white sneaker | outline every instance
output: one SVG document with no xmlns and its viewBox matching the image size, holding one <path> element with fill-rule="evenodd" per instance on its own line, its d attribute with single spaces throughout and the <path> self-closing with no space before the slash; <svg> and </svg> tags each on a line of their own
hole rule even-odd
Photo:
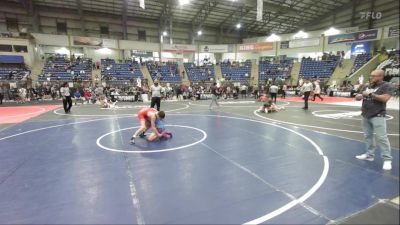
<svg viewBox="0 0 400 225">
<path fill-rule="evenodd" d="M 370 156 L 366 154 L 360 154 L 362 155 L 357 155 L 356 158 L 362 160 L 370 161 L 374 161 L 374 157 Z"/>
<path fill-rule="evenodd" d="M 384 160 L 383 166 L 383 170 L 391 170 L 392 168 L 392 166 L 391 161 L 387 160 L 385 162 Z"/>
</svg>

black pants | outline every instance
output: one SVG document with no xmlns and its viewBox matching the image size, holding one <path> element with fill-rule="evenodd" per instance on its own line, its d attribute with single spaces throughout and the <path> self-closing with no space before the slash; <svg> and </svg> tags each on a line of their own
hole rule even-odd
<svg viewBox="0 0 400 225">
<path fill-rule="evenodd" d="M 271 100 L 275 103 L 276 103 L 277 95 L 277 93 L 270 93 Z"/>
<path fill-rule="evenodd" d="M 282 91 L 282 98 L 285 98 L 286 96 L 286 91 Z"/>
<path fill-rule="evenodd" d="M 305 103 L 304 108 L 307 109 L 308 109 L 308 102 L 310 94 L 310 91 L 306 92 L 304 92 L 304 105 Z"/>
<path fill-rule="evenodd" d="M 317 97 L 321 100 L 323 100 L 323 98 L 319 95 L 321 94 L 314 94 L 313 97 L 312 101 L 315 101 L 316 96 Z"/>
<path fill-rule="evenodd" d="M 0 93 L 0 104 L 2 104 L 3 103 L 3 99 L 4 97 L 2 93 Z"/>
<path fill-rule="evenodd" d="M 72 101 L 71 96 L 65 96 L 67 97 L 63 98 L 63 105 L 65 113 L 71 112 L 70 111 L 70 110 L 72 106 Z"/>
<path fill-rule="evenodd" d="M 157 103 L 157 110 L 160 111 L 160 107 L 161 97 L 152 97 L 151 102 L 151 108 L 155 108 L 154 107 Z"/>
</svg>

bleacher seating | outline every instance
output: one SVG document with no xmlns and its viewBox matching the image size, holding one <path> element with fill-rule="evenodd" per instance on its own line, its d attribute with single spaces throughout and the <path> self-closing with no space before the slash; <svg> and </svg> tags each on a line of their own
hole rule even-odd
<svg viewBox="0 0 400 225">
<path fill-rule="evenodd" d="M 145 63 L 153 80 L 157 79 L 161 82 L 180 83 L 181 81 L 181 77 L 178 71 L 178 64 L 174 62 L 170 62 L 159 64 L 161 63 L 155 62 L 149 62 L 151 61 Z"/>
<path fill-rule="evenodd" d="M 299 75 L 300 77 L 319 78 L 328 78 L 331 76 L 339 61 L 339 57 L 337 56 L 332 56 L 334 55 L 327 57 L 327 60 L 324 60 L 318 61 L 314 59 L 308 58 L 303 58 L 301 62 L 301 66 Z"/>
<path fill-rule="evenodd" d="M 399 67 L 400 67 L 399 58 L 400 57 L 399 50 L 396 50 L 392 51 L 388 54 L 389 58 L 381 63 L 382 64 L 378 65 L 377 69 L 381 69 L 385 71 L 385 76 L 390 77 L 398 77 L 400 76 L 400 72 Z M 390 78 L 385 78 L 388 79 Z"/>
<path fill-rule="evenodd" d="M 215 79 L 215 74 L 214 67 L 212 64 L 208 64 L 201 66 L 197 66 L 193 63 L 184 63 L 184 66 L 188 76 L 188 79 L 191 81 L 211 81 L 211 77 Z"/>
<path fill-rule="evenodd" d="M 222 62 L 221 64 L 221 68 L 222 76 L 227 79 L 232 81 L 245 82 L 249 81 L 249 80 L 251 73 L 251 66 L 252 64 L 250 60 L 246 60 L 245 62 L 239 65 L 232 64 L 228 62 Z"/>
<path fill-rule="evenodd" d="M 259 64 L 259 81 L 264 81 L 270 79 L 283 78 L 287 79 L 290 75 L 290 72 L 293 65 L 293 61 L 291 60 L 282 60 L 278 63 L 272 63 L 269 61 L 260 61 Z"/>
<path fill-rule="evenodd" d="M 6 64 L 1 63 L 0 66 L 0 80 L 4 80 L 8 79 L 8 81 L 11 77 L 11 80 L 20 80 L 25 76 L 31 73 L 30 72 L 30 71 L 26 69 L 24 65 L 22 64 L 17 64 L 11 63 L 13 64 L 5 63 Z M 10 78 L 10 73 L 12 74 Z"/>
<path fill-rule="evenodd" d="M 65 55 L 56 55 L 55 57 L 48 60 L 44 66 L 42 73 L 39 77 L 39 81 L 48 81 L 48 77 L 52 81 L 59 80 L 64 81 L 71 81 L 75 79 L 87 80 L 91 79 L 92 73 L 92 64 L 91 59 L 83 58 L 78 58 L 72 62 L 66 59 Z"/>
<path fill-rule="evenodd" d="M 138 78 L 143 79 L 143 74 L 140 69 L 140 65 L 135 61 L 127 61 L 124 63 L 116 63 L 115 60 L 111 59 L 102 59 L 101 62 L 101 71 L 102 79 L 107 80 L 121 81 L 125 81 Z"/>
<path fill-rule="evenodd" d="M 360 54 L 356 56 L 354 64 L 354 70 L 352 71 L 357 71 L 359 69 L 366 63 L 371 59 L 371 54 Z"/>
</svg>

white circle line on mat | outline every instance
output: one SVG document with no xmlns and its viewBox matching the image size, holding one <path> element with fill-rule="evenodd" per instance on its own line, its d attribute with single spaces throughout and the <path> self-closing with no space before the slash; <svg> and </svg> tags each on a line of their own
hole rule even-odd
<svg viewBox="0 0 400 225">
<path fill-rule="evenodd" d="M 360 118 L 352 118 L 352 116 L 361 116 L 361 111 L 357 111 L 341 110 L 335 110 L 331 109 L 333 110 L 321 110 L 313 111 L 312 114 L 317 117 L 331 119 L 339 119 L 344 118 L 342 119 L 359 120 L 363 120 Z M 333 114 L 319 114 L 317 113 L 324 112 L 333 112 L 331 111 L 341 112 L 345 114 L 343 115 L 345 116 L 336 118 L 335 116 L 328 116 L 331 115 Z M 386 115 L 386 121 L 391 120 L 394 118 L 394 117 L 390 115 Z M 346 114 L 347 112 L 350 117 L 351 118 L 346 117 Z"/>
<path fill-rule="evenodd" d="M 259 106 L 257 105 L 233 105 L 221 104 L 223 102 L 219 102 L 220 104 L 220 107 L 231 107 L 238 108 L 236 107 L 243 108 L 251 108 L 249 107 L 254 108 Z M 209 107 L 209 105 L 202 104 L 198 104 L 190 102 L 189 101 L 189 105 L 200 106 L 205 107 Z M 286 101 L 283 101 L 284 104 L 280 104 L 277 106 L 285 106 L 290 105 L 290 102 Z M 263 102 L 254 102 L 256 103 L 260 103 L 260 104 Z"/>
<path fill-rule="evenodd" d="M 138 114 L 123 114 L 105 115 L 100 115 L 90 114 L 86 115 L 80 114 L 68 114 L 60 113 L 57 111 L 62 110 L 62 107 L 61 109 L 57 109 L 52 112 L 58 115 L 66 116 L 81 117 L 107 117 L 124 116 L 134 116 Z M 189 105 L 185 104 L 185 107 L 169 110 L 164 111 L 166 112 L 172 112 L 187 109 L 190 107 Z"/>
<path fill-rule="evenodd" d="M 313 128 L 325 130 L 338 131 L 344 132 L 355 133 L 363 134 L 363 132 L 361 131 L 347 130 L 343 129 L 339 129 L 324 127 L 309 125 L 295 123 L 278 120 L 273 119 L 265 117 L 264 117 L 260 115 L 256 112 L 258 110 L 256 110 L 252 113 L 256 116 L 262 118 L 266 120 L 272 121 L 277 123 L 286 124 L 303 127 Z M 389 136 L 399 136 L 400 134 L 386 134 Z"/>
<path fill-rule="evenodd" d="M 189 116 L 212 117 L 217 117 L 248 121 L 265 124 L 268 125 L 278 127 L 291 132 L 298 135 L 306 140 L 314 146 L 318 153 L 318 154 L 322 156 L 324 161 L 324 167 L 321 175 L 317 182 L 303 195 L 299 198 L 294 200 L 275 210 L 274 211 L 247 222 L 244 224 L 259 224 L 267 221 L 285 212 L 298 204 L 303 202 L 313 195 L 321 186 L 325 181 L 329 171 L 329 161 L 327 157 L 323 153 L 322 149 L 313 141 L 309 138 L 302 134 L 294 130 L 275 124 L 265 122 L 257 120 L 244 118 L 227 116 L 216 115 L 182 114 L 171 114 L 171 116 L 180 116 L 185 115 Z M 64 126 L 91 122 L 104 120 L 111 119 L 109 118 L 103 118 L 99 119 L 96 119 L 65 124 L 56 125 L 47 127 L 40 128 L 19 133 L 12 135 L 6 137 L 0 138 L 0 141 L 25 134 L 43 130 Z"/>
<path fill-rule="evenodd" d="M 325 181 L 327 177 L 329 170 L 329 160 L 324 154 L 321 148 L 312 140 L 306 136 L 292 129 L 284 127 L 280 125 L 274 124 L 269 123 L 258 120 L 236 117 L 217 115 L 210 115 L 188 114 L 176 114 L 182 116 L 189 116 L 212 117 L 216 117 L 232 119 L 247 121 L 264 124 L 277 127 L 291 132 L 301 137 L 311 143 L 318 153 L 318 154 L 322 156 L 324 164 L 323 170 L 320 177 L 314 185 L 304 194 L 299 198 L 295 199 L 281 207 L 269 213 L 252 220 L 243 224 L 258 224 L 263 223 L 285 212 L 298 204 L 303 202 L 313 195 L 322 185 Z"/>
<path fill-rule="evenodd" d="M 202 142 L 207 138 L 207 133 L 204 131 L 200 129 L 193 127 L 189 126 L 177 125 L 166 125 L 166 127 L 176 127 L 187 128 L 195 130 L 200 132 L 203 136 L 201 139 L 190 144 L 185 145 L 171 148 L 154 150 L 137 150 L 131 151 L 133 150 L 127 150 L 115 149 L 107 147 L 101 144 L 101 140 L 105 137 L 111 134 L 126 130 L 137 128 L 140 126 L 138 126 L 125 128 L 116 130 L 105 134 L 99 137 L 96 141 L 97 146 L 105 150 L 110 151 L 116 152 L 133 153 L 153 153 L 164 152 L 173 151 L 193 146 Z M 135 148 L 135 145 L 132 145 L 132 148 Z"/>
</svg>

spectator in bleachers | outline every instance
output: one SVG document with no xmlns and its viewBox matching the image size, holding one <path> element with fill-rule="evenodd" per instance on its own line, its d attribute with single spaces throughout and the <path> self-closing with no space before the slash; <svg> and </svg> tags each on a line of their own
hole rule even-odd
<svg viewBox="0 0 400 225">
<path fill-rule="evenodd" d="M 78 101 L 82 101 L 81 96 L 81 94 L 78 89 L 77 89 L 74 94 L 75 104 L 76 106 L 77 104 Z"/>
<path fill-rule="evenodd" d="M 87 103 L 88 104 L 89 104 L 91 97 L 92 99 L 92 94 L 89 88 L 85 88 L 84 91 L 84 97 Z"/>
</svg>

